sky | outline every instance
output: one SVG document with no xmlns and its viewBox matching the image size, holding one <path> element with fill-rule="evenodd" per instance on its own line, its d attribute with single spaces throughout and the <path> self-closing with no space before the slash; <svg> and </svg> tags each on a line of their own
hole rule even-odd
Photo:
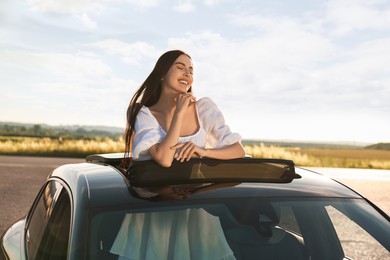
<svg viewBox="0 0 390 260">
<path fill-rule="evenodd" d="M 390 142 L 390 0 L 302 0 L 298 1 L 280 0 L 144 0 L 0 0 L 0 121 L 55 125 L 97 125 L 125 127 L 125 115 L 130 98 L 150 73 L 160 55 L 169 49 L 180 49 L 190 54 L 194 64 L 194 93 L 197 98 L 208 96 L 216 102 L 232 131 L 240 133 L 243 139 L 371 143 Z"/>
</svg>

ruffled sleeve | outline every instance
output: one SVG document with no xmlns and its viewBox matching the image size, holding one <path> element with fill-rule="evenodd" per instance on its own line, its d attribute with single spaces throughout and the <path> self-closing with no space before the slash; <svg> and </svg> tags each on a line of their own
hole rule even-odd
<svg viewBox="0 0 390 260">
<path fill-rule="evenodd" d="M 161 133 L 159 125 L 157 121 L 151 113 L 146 107 L 142 107 L 137 116 L 135 124 L 135 133 L 133 143 L 133 149 L 132 154 L 134 160 L 146 160 L 150 158 L 148 151 L 150 147 L 157 143 L 162 143 L 162 138 Z"/>
<path fill-rule="evenodd" d="M 237 142 L 241 142 L 241 136 L 237 133 L 232 133 L 228 125 L 225 124 L 225 120 L 222 113 L 214 102 L 210 98 L 206 97 L 198 100 L 198 112 L 200 121 L 207 133 L 206 148 L 219 148 L 233 144 Z"/>
</svg>

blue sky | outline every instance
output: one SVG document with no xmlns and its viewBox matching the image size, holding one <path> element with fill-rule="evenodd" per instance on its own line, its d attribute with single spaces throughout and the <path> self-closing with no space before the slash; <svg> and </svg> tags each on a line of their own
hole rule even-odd
<svg viewBox="0 0 390 260">
<path fill-rule="evenodd" d="M 390 2 L 382 0 L 281 1 L 229 0 L 146 0 L 1 0 L 0 5 L 0 121 L 5 121 L 59 125 L 100 125 L 124 127 L 126 110 L 131 96 L 150 72 L 159 56 L 169 49 L 182 49 L 192 56 L 195 69 L 194 93 L 198 97 L 209 96 L 218 104 L 232 130 L 241 133 L 243 138 L 283 140 L 376 142 L 390 142 Z"/>
</svg>

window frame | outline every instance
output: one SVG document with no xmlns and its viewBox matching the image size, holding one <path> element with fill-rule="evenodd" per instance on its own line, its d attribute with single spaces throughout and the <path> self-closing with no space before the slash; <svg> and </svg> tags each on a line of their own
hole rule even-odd
<svg viewBox="0 0 390 260">
<path fill-rule="evenodd" d="M 42 242 L 46 242 L 44 240 L 48 238 L 48 228 L 52 228 L 53 220 L 54 216 L 56 219 L 55 220 L 61 219 L 64 214 L 64 210 L 68 212 L 66 216 L 69 221 L 67 228 L 68 236 L 66 240 L 66 251 L 68 256 L 71 244 L 71 239 L 73 227 L 73 211 L 74 213 L 73 197 L 71 192 L 67 184 L 63 180 L 56 178 L 51 178 L 46 180 L 46 182 L 42 186 L 31 207 L 26 217 L 23 241 L 24 246 L 23 250 L 26 257 L 30 258 L 29 246 L 30 234 L 30 227 L 33 218 L 40 204 L 44 198 L 45 194 L 44 194 L 49 185 L 55 185 L 56 189 L 52 196 L 53 201 L 45 210 L 50 210 L 48 218 L 40 221 L 44 226 L 40 235 L 40 241 L 36 245 L 34 258 L 40 255 L 39 251 L 42 246 Z M 57 245 L 53 240 L 51 248 Z M 60 204 L 61 208 L 57 208 Z M 62 211 L 58 213 L 58 211 Z M 65 201 L 65 208 L 64 206 Z"/>
</svg>

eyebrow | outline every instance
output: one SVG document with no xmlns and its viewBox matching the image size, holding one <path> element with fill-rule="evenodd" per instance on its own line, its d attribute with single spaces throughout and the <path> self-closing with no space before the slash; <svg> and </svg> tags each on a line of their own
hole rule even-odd
<svg viewBox="0 0 390 260">
<path fill-rule="evenodd" d="M 187 66 L 182 62 L 175 62 L 175 64 L 179 64 L 185 66 Z M 188 68 L 193 70 L 193 67 L 191 66 Z"/>
</svg>

